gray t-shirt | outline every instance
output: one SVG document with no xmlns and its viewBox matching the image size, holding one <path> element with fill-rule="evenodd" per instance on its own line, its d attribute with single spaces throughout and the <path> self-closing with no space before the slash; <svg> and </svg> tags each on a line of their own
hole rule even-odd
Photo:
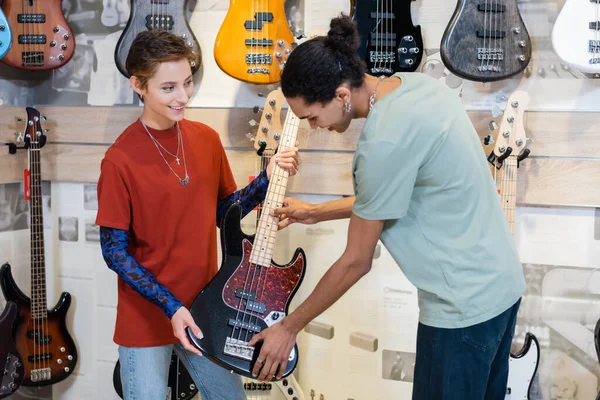
<svg viewBox="0 0 600 400">
<path fill-rule="evenodd" d="M 462 328 L 489 320 L 512 306 L 524 294 L 525 284 L 523 272 L 489 167 L 479 138 L 465 110 L 456 94 L 428 75 L 417 73 L 405 73 L 394 75 L 402 80 L 400 87 L 379 100 L 370 112 L 360 136 L 353 162 L 353 179 L 356 198 L 353 213 L 366 220 L 385 220 L 381 239 L 408 279 L 418 288 L 421 324 L 442 328 Z"/>
</svg>

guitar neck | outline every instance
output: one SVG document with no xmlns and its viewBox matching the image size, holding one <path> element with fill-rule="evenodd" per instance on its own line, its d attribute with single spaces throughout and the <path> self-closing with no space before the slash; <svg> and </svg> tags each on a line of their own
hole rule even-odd
<svg viewBox="0 0 600 400">
<path fill-rule="evenodd" d="M 514 225 L 516 205 L 517 173 L 518 175 L 517 156 L 510 156 L 504 161 L 500 192 L 500 196 L 504 212 L 509 225 L 510 230 L 514 235 Z"/>
<path fill-rule="evenodd" d="M 289 175 L 287 171 L 276 165 L 273 170 L 270 180 L 267 192 L 263 205 L 254 241 L 254 245 L 250 257 L 250 262 L 258 265 L 267 267 L 271 265 L 271 261 L 278 227 L 278 217 L 270 216 L 270 210 L 281 206 L 284 199 Z M 281 152 L 287 148 L 293 147 L 296 141 L 299 123 L 298 118 L 289 109 L 286 119 L 280 143 L 278 152 Z"/>
<path fill-rule="evenodd" d="M 274 154 L 274 150 L 266 149 L 265 149 L 260 157 L 260 167 L 258 168 L 258 172 L 259 174 L 262 170 L 266 169 L 270 161 Z M 256 224 L 257 228 L 259 226 L 260 218 L 262 214 L 263 208 L 263 203 L 261 202 L 257 207 Z"/>
<path fill-rule="evenodd" d="M 30 186 L 30 230 L 31 252 L 31 306 L 32 318 L 43 318 L 47 316 L 46 283 L 45 260 L 44 231 L 42 196 L 40 150 L 39 145 L 32 143 L 29 152 Z"/>
</svg>

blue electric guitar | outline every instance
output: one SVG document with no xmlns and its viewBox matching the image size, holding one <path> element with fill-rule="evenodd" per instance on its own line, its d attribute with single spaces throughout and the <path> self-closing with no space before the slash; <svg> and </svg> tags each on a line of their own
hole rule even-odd
<svg viewBox="0 0 600 400">
<path fill-rule="evenodd" d="M 10 48 L 12 41 L 12 32 L 7 19 L 5 15 L 0 8 L 0 59 L 3 58 Z M 0 4 L 3 2 L 0 0 Z"/>
</svg>

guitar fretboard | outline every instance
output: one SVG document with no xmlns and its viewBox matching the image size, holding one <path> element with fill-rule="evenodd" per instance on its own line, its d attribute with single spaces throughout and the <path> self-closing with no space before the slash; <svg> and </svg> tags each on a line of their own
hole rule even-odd
<svg viewBox="0 0 600 400">
<path fill-rule="evenodd" d="M 517 156 L 510 155 L 504 162 L 503 169 L 503 173 L 500 190 L 500 197 L 505 215 L 512 234 L 514 234 L 514 227 L 516 204 L 517 174 L 518 169 L 517 166 Z"/>
<path fill-rule="evenodd" d="M 271 261 L 276 239 L 276 235 L 278 227 L 279 218 L 270 215 L 270 210 L 281 207 L 284 199 L 289 175 L 287 171 L 276 165 L 271 176 L 266 197 L 263 203 L 260 218 L 255 236 L 253 248 L 250 257 L 250 262 L 258 265 L 267 267 L 271 265 Z M 291 110 L 288 110 L 282 136 L 280 141 L 278 153 L 280 153 L 288 147 L 293 147 L 296 141 L 299 123 L 298 119 Z"/>
<path fill-rule="evenodd" d="M 31 253 L 31 311 L 33 319 L 47 318 L 46 282 L 45 263 L 44 229 L 42 199 L 41 170 L 40 151 L 38 142 L 32 142 L 29 150 L 30 186 L 30 231 Z"/>
</svg>

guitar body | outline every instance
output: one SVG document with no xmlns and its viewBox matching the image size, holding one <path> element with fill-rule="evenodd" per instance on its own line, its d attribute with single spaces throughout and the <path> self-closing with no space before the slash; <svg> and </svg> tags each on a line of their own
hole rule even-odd
<svg viewBox="0 0 600 400">
<path fill-rule="evenodd" d="M 491 2 L 482 2 L 478 0 L 459 0 L 454 13 L 443 35 L 440 50 L 443 62 L 452 73 L 468 80 L 484 82 L 506 79 L 523 71 L 531 60 L 531 41 L 517 5 L 517 0 L 498 0 Z"/>
<path fill-rule="evenodd" d="M 151 29 L 162 29 L 167 30 L 185 39 L 187 44 L 197 56 L 197 61 L 192 67 L 192 73 L 196 73 L 199 69 L 201 62 L 201 52 L 199 44 L 190 27 L 186 17 L 185 11 L 187 8 L 188 0 L 183 1 L 179 0 L 131 0 L 131 12 L 127 24 L 118 41 L 114 55 L 116 65 L 119 70 L 125 77 L 129 78 L 126 68 L 126 61 L 129 50 L 133 41 L 138 33 Z"/>
<path fill-rule="evenodd" d="M 223 260 L 219 272 L 197 296 L 190 309 L 191 314 L 204 335 L 203 339 L 196 338 L 188 328 L 188 336 L 194 345 L 209 359 L 225 368 L 248 378 L 253 378 L 251 372 L 260 351 L 260 345 L 254 349 L 245 346 L 255 332 L 259 332 L 278 322 L 287 315 L 289 305 L 304 276 L 305 270 L 305 255 L 302 249 L 297 248 L 291 262 L 282 266 L 271 262 L 271 266 L 267 268 L 257 266 L 249 261 L 255 236 L 248 236 L 243 233 L 240 226 L 241 206 L 235 202 L 226 212 L 222 222 L 221 235 Z M 292 373 L 298 362 L 298 351 L 295 345 L 283 375 L 285 377 Z"/>
<path fill-rule="evenodd" d="M 75 48 L 75 43 L 73 35 L 62 12 L 62 0 L 57 0 L 4 0 L 2 7 L 8 19 L 13 32 L 11 48 L 1 61 L 13 67 L 30 71 L 55 69 L 63 66 L 72 58 Z"/>
<path fill-rule="evenodd" d="M 353 6 L 352 18 L 356 21 L 361 39 L 361 44 L 358 52 L 367 65 L 367 73 L 376 76 L 384 75 L 389 76 L 398 72 L 411 72 L 417 70 L 423 55 L 423 40 L 420 26 L 414 26 L 411 16 L 411 4 L 413 0 L 393 0 L 389 1 L 377 0 L 356 0 Z"/>
<path fill-rule="evenodd" d="M 0 376 L 0 399 L 9 396 L 18 389 L 22 382 L 24 374 L 24 370 L 23 361 L 19 353 L 13 340 L 13 333 L 14 323 L 17 317 L 17 306 L 12 302 L 8 302 L 0 318 L 0 371 L 4 371 Z"/>
<path fill-rule="evenodd" d="M 532 382 L 537 370 L 540 355 L 539 344 L 536 337 L 530 333 L 526 333 L 525 342 L 523 348 L 516 354 L 510 354 L 509 365 L 509 375 L 505 400 L 529 400 L 529 393 Z"/>
<path fill-rule="evenodd" d="M 234 78 L 245 82 L 257 84 L 270 84 L 279 82 L 283 66 L 291 50 L 290 46 L 294 39 L 286 17 L 283 1 L 255 0 L 230 0 L 229 9 L 217 35 L 214 47 L 214 54 L 215 60 L 220 69 L 228 75 Z"/>
<path fill-rule="evenodd" d="M 12 30 L 4 13 L 0 10 L 0 60 L 6 55 L 10 48 L 12 43 Z"/>
<path fill-rule="evenodd" d="M 557 18 L 553 28 L 552 37 L 553 48 L 558 55 L 566 64 L 572 68 L 585 73 L 600 73 L 600 24 L 594 25 L 597 21 L 600 10 L 600 3 L 592 2 L 589 0 L 567 0 Z"/>
<path fill-rule="evenodd" d="M 66 326 L 66 317 L 71 301 L 70 293 L 63 292 L 60 299 L 54 308 L 48 312 L 47 319 L 44 323 L 43 335 L 33 335 L 35 328 L 32 324 L 31 313 L 31 301 L 17 286 L 12 275 L 10 265 L 5 263 L 0 269 L 0 286 L 7 301 L 12 301 L 17 305 L 18 313 L 15 323 L 14 336 L 17 348 L 22 357 L 25 370 L 23 376 L 22 386 L 41 386 L 50 385 L 62 381 L 72 373 L 77 362 L 77 350 L 73 340 Z M 44 371 L 37 373 L 39 369 L 44 369 Z M 39 379 L 33 377 L 39 374 Z"/>
<path fill-rule="evenodd" d="M 188 371 L 175 353 L 172 354 L 172 355 L 168 378 L 168 395 L 167 399 L 172 400 L 191 400 L 198 392 L 198 390 Z M 113 374 L 113 385 L 117 394 L 123 399 L 123 391 L 120 373 L 120 361 L 117 361 Z"/>
</svg>

